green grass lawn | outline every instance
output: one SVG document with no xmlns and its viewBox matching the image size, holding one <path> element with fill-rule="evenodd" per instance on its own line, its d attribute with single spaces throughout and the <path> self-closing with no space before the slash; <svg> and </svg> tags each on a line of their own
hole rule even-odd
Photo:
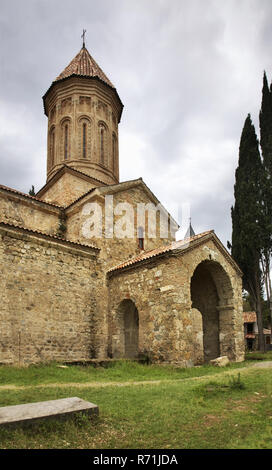
<svg viewBox="0 0 272 470">
<path fill-rule="evenodd" d="M 206 375 L 220 373 L 220 369 L 210 365 L 205 365 L 198 367 L 186 368 L 182 368 L 169 365 L 146 365 L 135 362 L 119 360 L 121 361 L 109 362 L 107 367 L 95 367 L 91 365 L 81 366 L 75 366 L 71 365 L 64 368 L 62 364 L 54 363 L 39 365 L 31 365 L 27 367 L 0 366 L 0 385 L 12 384 L 22 386 L 56 383 L 59 384 L 65 383 L 108 382 L 143 381 L 148 380 L 172 380 L 181 379 Z M 252 361 L 246 361 L 242 363 L 233 363 L 227 366 L 229 370 L 238 368 L 242 368 L 248 365 L 252 365 Z"/>
<path fill-rule="evenodd" d="M 0 406 L 62 398 L 76 396 L 97 404 L 100 411 L 99 417 L 90 421 L 84 417 L 63 422 L 53 421 L 26 428 L 0 429 L 0 449 L 33 448 L 55 449 L 60 448 L 87 449 L 221 449 L 271 449 L 272 441 L 272 368 L 262 369 L 251 367 L 254 361 L 247 361 L 222 368 L 204 366 L 188 369 L 183 369 L 166 366 L 144 365 L 121 361 L 109 368 L 101 368 L 73 366 L 63 369 L 56 364 L 24 368 L 0 367 Z M 143 383 L 134 385 L 132 380 Z"/>
<path fill-rule="evenodd" d="M 255 351 L 251 352 L 247 352 L 245 356 L 246 360 L 255 360 L 253 361 L 260 360 L 267 360 L 272 361 L 272 351 L 268 351 L 264 353 L 262 353 L 258 351 Z"/>
</svg>

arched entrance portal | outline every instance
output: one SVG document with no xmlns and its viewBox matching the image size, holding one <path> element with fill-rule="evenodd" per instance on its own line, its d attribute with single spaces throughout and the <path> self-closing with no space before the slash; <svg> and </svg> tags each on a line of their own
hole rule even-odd
<svg viewBox="0 0 272 470">
<path fill-rule="evenodd" d="M 231 358 L 233 354 L 233 335 L 232 324 L 233 302 L 233 293 L 229 277 L 225 271 L 219 263 L 212 261 L 203 261 L 196 268 L 191 279 L 191 293 L 192 309 L 197 309 L 202 314 L 202 335 L 201 342 L 203 350 L 203 356 L 204 362 L 208 362 L 213 359 L 221 355 L 227 355 Z"/>
<path fill-rule="evenodd" d="M 126 299 L 121 302 L 117 310 L 117 327 L 118 331 L 117 334 L 118 338 L 114 350 L 114 357 L 121 357 L 131 359 L 137 358 L 138 354 L 139 330 L 139 320 L 138 311 L 136 306 L 132 300 Z"/>
</svg>

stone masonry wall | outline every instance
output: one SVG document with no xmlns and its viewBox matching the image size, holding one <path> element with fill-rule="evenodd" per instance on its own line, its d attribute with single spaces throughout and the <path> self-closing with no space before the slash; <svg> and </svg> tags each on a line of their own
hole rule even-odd
<svg viewBox="0 0 272 470">
<path fill-rule="evenodd" d="M 57 207 L 46 205 L 43 203 L 32 199 L 28 199 L 18 195 L 6 192 L 0 192 L 0 221 L 16 225 L 27 228 L 31 230 L 35 230 L 47 233 L 54 236 L 58 230 L 60 219 L 60 209 Z"/>
<path fill-rule="evenodd" d="M 59 204 L 63 206 L 67 206 L 89 190 L 95 187 L 95 185 L 83 179 L 70 174 L 66 173 L 57 181 L 42 194 L 41 199 L 52 203 Z"/>
<path fill-rule="evenodd" d="M 119 104 L 113 91 L 102 83 L 95 80 L 88 80 L 77 77 L 71 77 L 70 79 L 60 83 L 55 82 L 54 91 L 47 97 L 48 107 L 48 156 L 47 160 L 48 178 L 52 177 L 63 164 L 67 163 L 72 167 L 108 184 L 115 184 L 119 181 L 118 132 L 118 114 L 120 113 Z M 87 127 L 86 148 L 86 154 L 83 158 L 82 149 L 82 125 L 84 121 Z M 66 159 L 64 153 L 64 144 L 63 129 L 65 123 L 68 127 L 68 149 Z M 100 128 L 102 124 L 104 131 L 104 156 L 101 162 L 100 145 Z M 54 132 L 54 151 L 52 152 L 51 132 Z M 115 150 L 113 150 L 113 134 L 115 138 Z"/>
<path fill-rule="evenodd" d="M 244 351 L 241 282 L 240 276 L 215 245 L 211 239 L 199 246 L 178 255 L 152 259 L 147 263 L 126 271 L 117 271 L 109 277 L 109 349 L 113 356 L 118 352 L 120 356 L 120 339 L 118 335 L 118 323 L 117 319 L 119 305 L 125 299 L 131 299 L 135 304 L 138 310 L 139 320 L 139 352 L 151 354 L 153 360 L 158 361 L 177 363 L 185 366 L 197 364 L 204 354 L 200 350 L 201 339 L 196 331 L 196 326 L 200 324 L 199 312 L 192 307 L 190 284 L 195 268 L 203 261 L 214 261 L 214 266 L 222 268 L 231 286 L 231 296 L 228 292 L 229 297 L 224 298 L 224 284 L 218 273 L 217 286 L 219 301 L 218 307 L 221 327 L 220 334 L 220 353 L 228 355 L 231 360 L 240 361 L 244 359 Z"/>
<path fill-rule="evenodd" d="M 97 355 L 97 332 L 99 332 L 96 297 L 99 287 L 99 267 L 97 263 L 97 250 L 44 239 L 24 233 L 23 231 L 10 230 L 0 227 L 0 262 L 1 268 L 0 285 L 1 299 L 0 322 L 0 363 L 22 365 L 31 363 L 55 360 L 60 361 L 73 361 L 86 360 Z"/>
<path fill-rule="evenodd" d="M 114 232 L 112 237 L 105 237 L 104 197 L 93 199 L 90 195 L 90 199 L 85 199 L 81 206 L 77 206 L 67 211 L 67 238 L 85 244 L 94 244 L 101 249 L 101 258 L 105 263 L 104 269 L 107 270 L 107 266 L 112 267 L 124 261 L 141 253 L 138 242 L 136 210 L 138 203 L 147 204 L 151 202 L 147 195 L 141 187 L 135 187 L 123 191 L 117 192 L 113 194 L 113 203 L 114 211 L 118 204 L 129 203 L 134 210 L 134 220 L 131 221 L 134 225 L 133 236 L 131 237 L 118 238 Z M 84 213 L 82 208 L 90 202 L 96 202 L 101 206 L 103 215 L 102 226 L 102 236 L 88 239 L 84 235 L 83 226 L 87 224 L 90 217 L 89 213 Z M 151 250 L 165 244 L 169 244 L 174 239 L 169 230 L 168 237 L 160 238 L 160 220 L 158 211 L 156 221 L 155 236 L 151 237 L 148 236 L 148 225 L 146 220 L 146 231 L 144 243 L 144 251 Z M 113 216 L 113 225 L 120 222 L 123 218 L 123 214 Z"/>
</svg>

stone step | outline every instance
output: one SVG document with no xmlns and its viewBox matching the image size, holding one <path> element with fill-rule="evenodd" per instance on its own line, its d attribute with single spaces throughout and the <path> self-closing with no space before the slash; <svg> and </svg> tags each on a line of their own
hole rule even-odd
<svg viewBox="0 0 272 470">
<path fill-rule="evenodd" d="M 42 420 L 50 418 L 54 418 L 56 419 L 68 417 L 80 413 L 90 416 L 99 414 L 99 410 L 98 406 L 90 402 L 85 401 L 77 397 L 70 397 L 68 398 L 38 402 L 4 407 L 0 407 L 0 426 L 15 424 L 30 424 Z"/>
</svg>

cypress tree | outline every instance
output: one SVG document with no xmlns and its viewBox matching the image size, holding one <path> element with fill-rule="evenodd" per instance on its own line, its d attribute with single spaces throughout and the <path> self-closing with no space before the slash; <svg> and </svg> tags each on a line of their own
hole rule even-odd
<svg viewBox="0 0 272 470">
<path fill-rule="evenodd" d="M 35 189 L 33 185 L 32 185 L 31 189 L 29 191 L 29 195 L 34 196 L 35 196 Z"/>
<path fill-rule="evenodd" d="M 240 140 L 238 166 L 235 173 L 235 178 L 234 193 L 235 201 L 234 205 L 231 209 L 232 221 L 232 239 L 231 254 L 243 272 L 243 288 L 248 291 L 253 300 L 257 318 L 259 334 L 259 349 L 264 351 L 264 344 L 262 314 L 261 304 L 262 292 L 262 286 L 260 264 L 261 259 L 263 214 L 261 189 L 263 174 L 263 168 L 259 150 L 258 141 L 253 123 L 249 114 L 245 121 Z"/>
<path fill-rule="evenodd" d="M 267 298 L 270 314 L 271 327 L 272 325 L 272 299 L 271 284 L 270 269 L 272 250 L 272 94 L 271 85 L 269 89 L 266 73 L 264 72 L 263 80 L 262 97 L 261 109 L 259 115 L 260 137 L 260 142 L 262 154 L 264 170 L 264 179 L 262 187 L 263 193 L 263 211 L 264 223 L 262 260 L 262 268 L 264 280 L 266 288 Z"/>
<path fill-rule="evenodd" d="M 262 152 L 263 162 L 265 167 L 272 176 L 272 99 L 271 86 L 269 90 L 269 88 L 266 73 L 264 72 L 263 80 L 262 97 L 261 109 L 259 115 L 260 137 L 260 143 Z"/>
</svg>

